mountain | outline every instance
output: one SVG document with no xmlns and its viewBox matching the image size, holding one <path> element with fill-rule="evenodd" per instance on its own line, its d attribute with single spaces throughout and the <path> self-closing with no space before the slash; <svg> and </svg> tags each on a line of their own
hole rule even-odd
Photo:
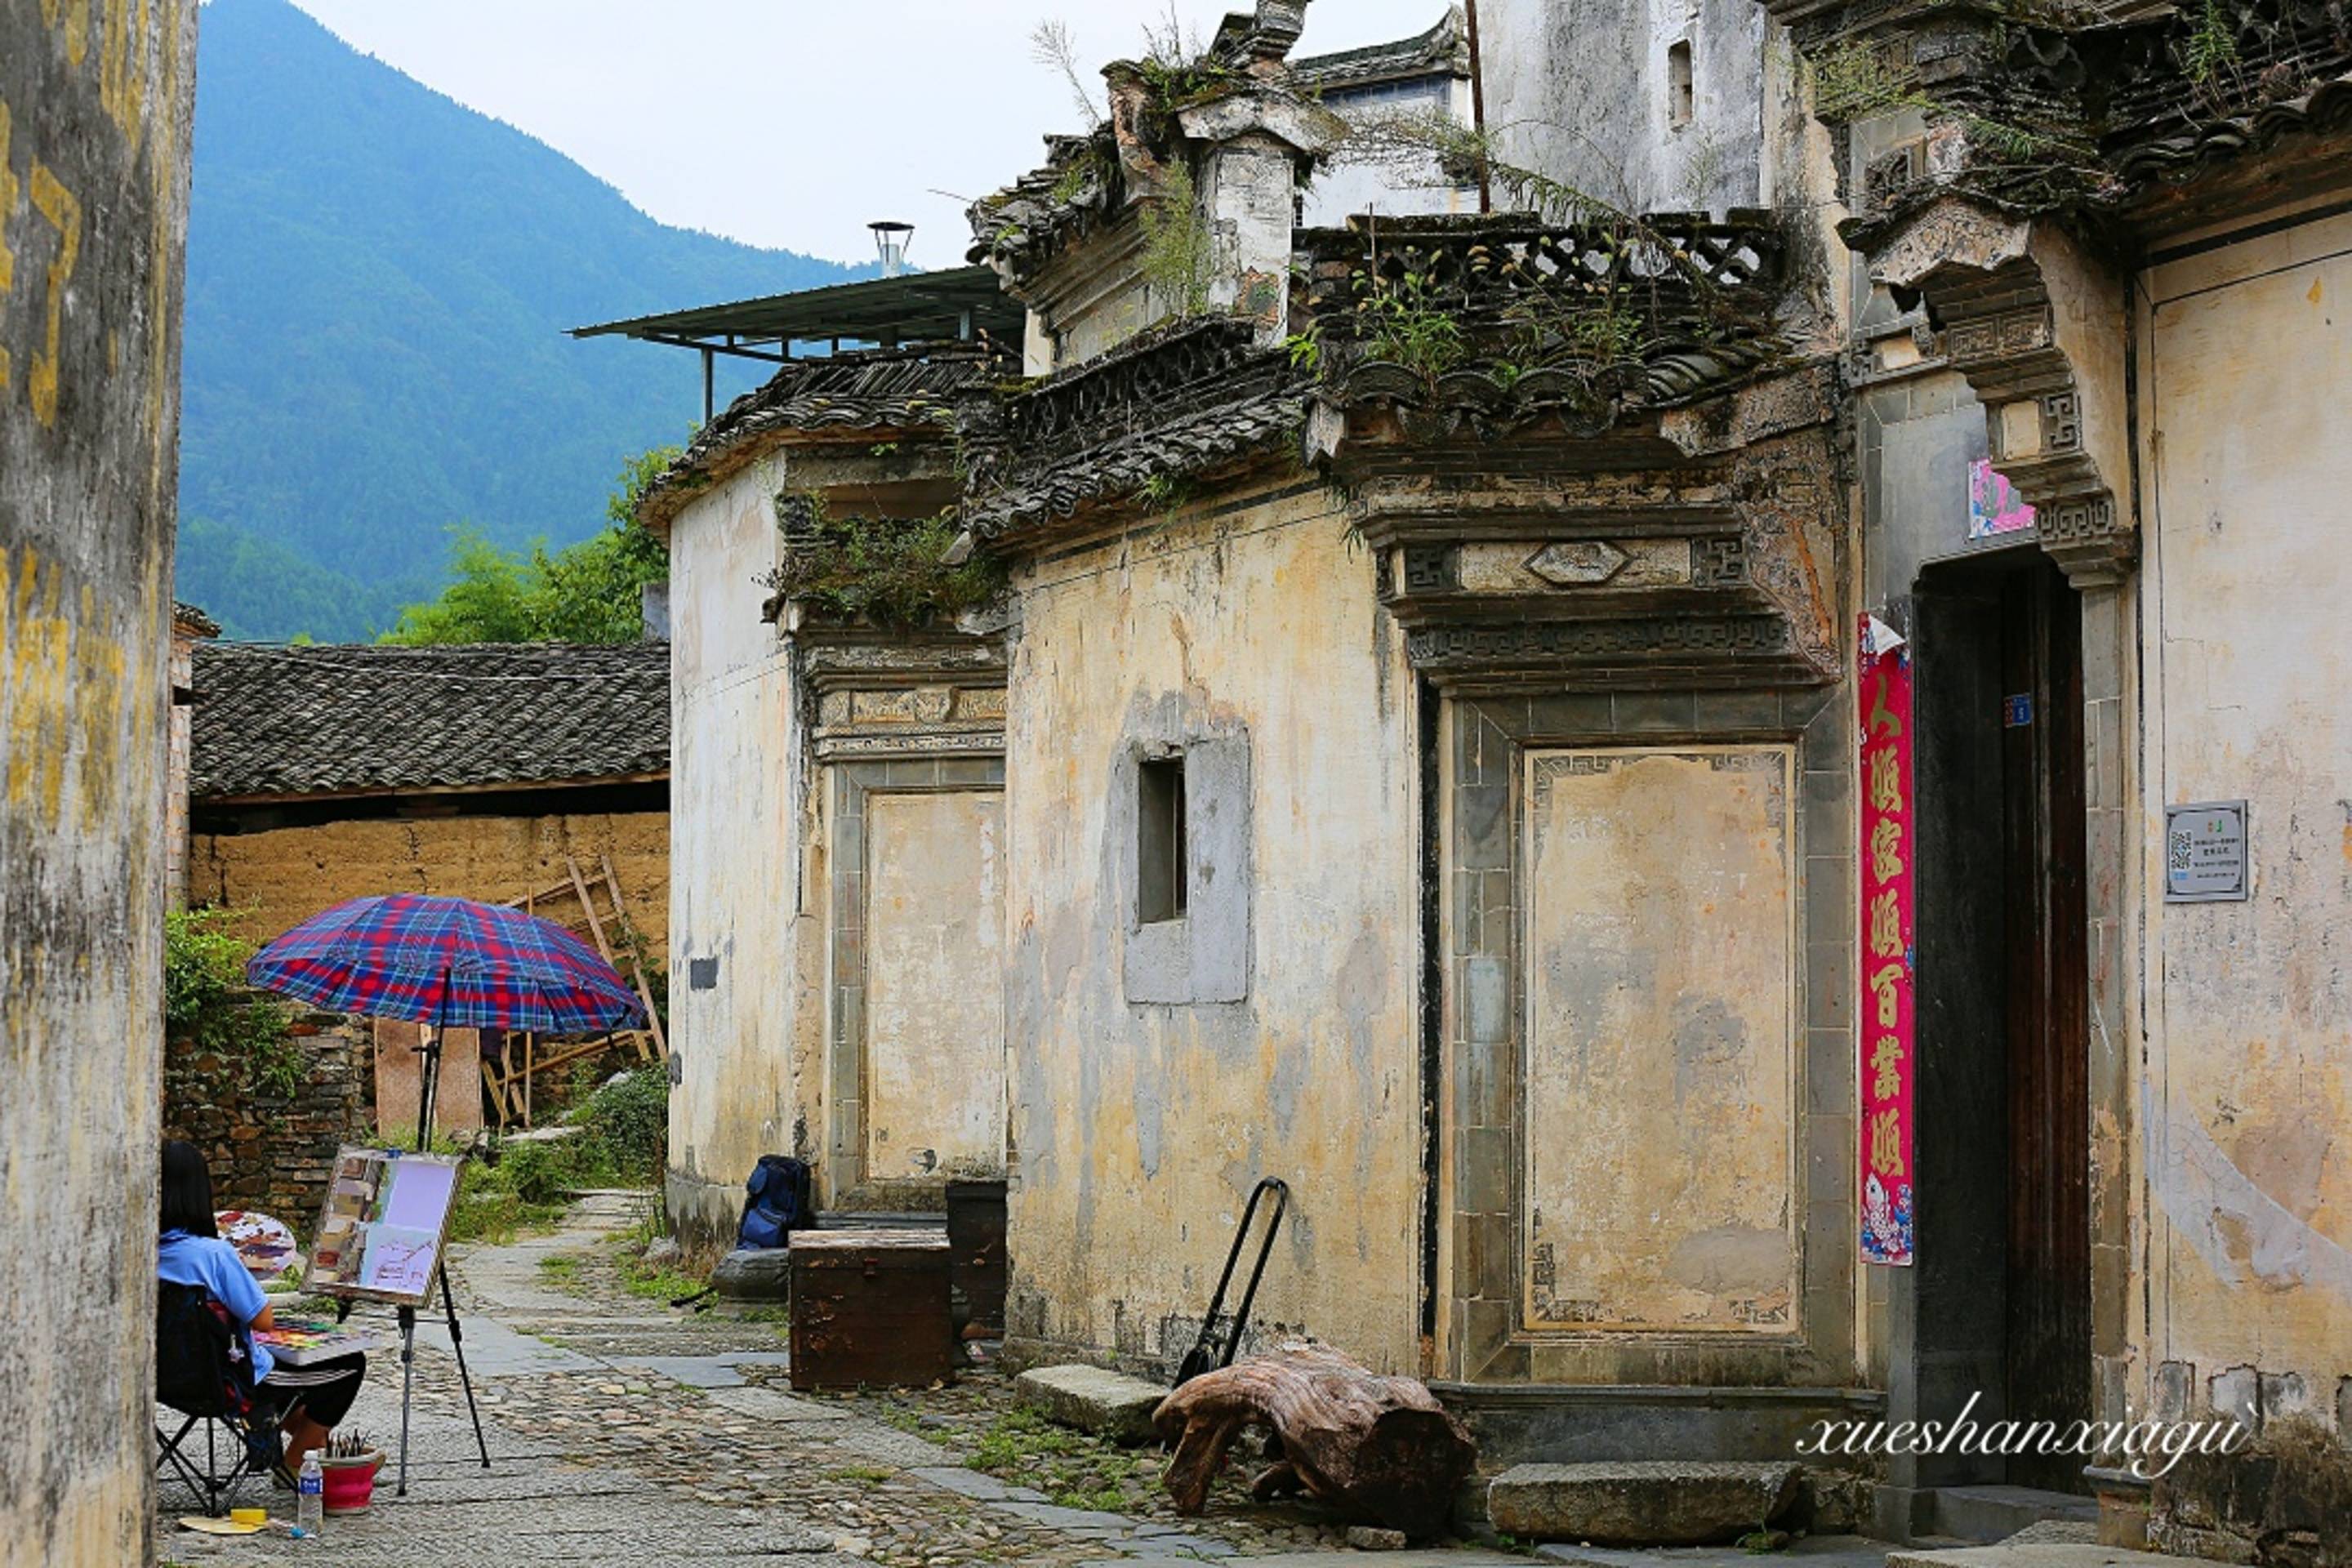
<svg viewBox="0 0 2352 1568">
<path fill-rule="evenodd" d="M 593 533 L 624 459 L 650 445 L 684 440 L 699 408 L 699 365 L 688 352 L 615 340 L 572 341 L 563 329 L 592 321 L 835 282 L 870 271 L 659 225 L 606 184 L 522 132 L 478 113 L 352 49 L 286 0 L 209 0 L 201 15 L 184 342 L 179 595 L 211 610 L 234 637 L 363 637 L 443 580 L 452 524 L 469 523 L 508 547 L 544 535 L 555 546 Z M 756 380 L 746 361 L 721 396 Z"/>
</svg>

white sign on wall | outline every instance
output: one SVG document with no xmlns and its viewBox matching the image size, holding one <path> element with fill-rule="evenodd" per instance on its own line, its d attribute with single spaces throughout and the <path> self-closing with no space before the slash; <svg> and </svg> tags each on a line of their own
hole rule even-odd
<svg viewBox="0 0 2352 1568">
<path fill-rule="evenodd" d="M 2245 901 L 2249 897 L 2246 803 L 2241 800 L 2168 806 L 2166 816 L 2166 902 Z"/>
</svg>

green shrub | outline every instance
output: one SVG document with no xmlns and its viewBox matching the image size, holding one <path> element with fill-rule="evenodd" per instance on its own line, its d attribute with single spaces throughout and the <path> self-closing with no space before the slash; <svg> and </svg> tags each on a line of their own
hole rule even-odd
<svg viewBox="0 0 2352 1568">
<path fill-rule="evenodd" d="M 164 1015 L 168 1038 L 190 1040 L 201 1048 L 236 1061 L 244 1089 L 282 1097 L 299 1088 L 305 1065 L 303 1055 L 289 1038 L 287 1016 L 280 1005 L 248 990 L 244 972 L 257 947 L 229 928 L 235 912 L 219 907 L 167 911 L 164 951 Z"/>
<path fill-rule="evenodd" d="M 622 1076 L 596 1090 L 572 1119 L 584 1131 L 573 1142 L 587 1144 L 611 1175 L 634 1184 L 656 1181 L 666 1164 L 669 1089 L 667 1074 L 658 1068 L 647 1068 Z"/>
</svg>

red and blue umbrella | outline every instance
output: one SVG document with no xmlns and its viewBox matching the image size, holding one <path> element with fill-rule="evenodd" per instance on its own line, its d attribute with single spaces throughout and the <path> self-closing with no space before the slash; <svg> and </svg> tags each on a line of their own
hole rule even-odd
<svg viewBox="0 0 2352 1568">
<path fill-rule="evenodd" d="M 338 1013 L 422 1022 L 442 1027 L 487 1027 L 554 1034 L 583 1034 L 607 1030 L 642 1020 L 645 1009 L 634 990 L 600 953 L 564 928 L 516 909 L 457 898 L 394 893 L 351 900 L 301 922 L 266 945 L 247 965 L 248 982 Z"/>
</svg>

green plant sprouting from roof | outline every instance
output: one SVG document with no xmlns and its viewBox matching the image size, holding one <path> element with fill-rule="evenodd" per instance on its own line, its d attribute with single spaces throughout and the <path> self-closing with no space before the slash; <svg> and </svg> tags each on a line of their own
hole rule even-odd
<svg viewBox="0 0 2352 1568">
<path fill-rule="evenodd" d="M 1144 240 L 1139 267 L 1146 283 L 1168 316 L 1185 320 L 1206 313 L 1214 261 L 1213 231 L 1200 207 L 1195 183 L 1182 156 L 1171 157 L 1164 168 L 1157 194 L 1144 200 L 1139 215 Z"/>
<path fill-rule="evenodd" d="M 835 616 L 889 627 L 919 628 L 948 620 L 995 600 L 1006 583 L 1002 561 L 988 552 L 973 550 L 961 559 L 950 561 L 961 532 L 950 511 L 912 520 L 831 516 L 819 498 L 788 495 L 778 498 L 778 521 L 787 535 L 780 564 L 760 580 L 779 600 L 803 603 Z"/>
</svg>

